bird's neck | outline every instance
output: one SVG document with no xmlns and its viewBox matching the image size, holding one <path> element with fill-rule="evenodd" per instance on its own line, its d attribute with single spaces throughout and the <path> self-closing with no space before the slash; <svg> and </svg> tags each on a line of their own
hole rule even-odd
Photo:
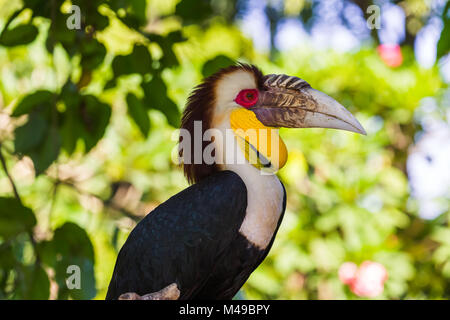
<svg viewBox="0 0 450 320">
<path fill-rule="evenodd" d="M 241 226 L 240 231 L 250 242 L 261 249 L 265 249 L 270 242 L 277 227 L 283 209 L 284 189 L 276 174 L 261 171 L 257 168 L 249 163 L 239 147 L 235 136 L 230 127 L 230 121 L 227 119 L 214 126 L 221 132 L 222 139 L 215 139 L 215 145 L 216 159 L 220 160 L 218 166 L 220 170 L 230 170 L 238 174 L 245 184 L 247 189 L 247 207 L 246 216 Z"/>
</svg>

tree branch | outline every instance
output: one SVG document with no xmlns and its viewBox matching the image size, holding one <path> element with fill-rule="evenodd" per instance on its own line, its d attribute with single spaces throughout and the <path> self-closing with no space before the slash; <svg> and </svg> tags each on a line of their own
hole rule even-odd
<svg viewBox="0 0 450 320">
<path fill-rule="evenodd" d="M 2 144 L 0 141 L 0 161 L 4 171 L 8 178 L 12 187 L 15 197 L 22 206 L 23 204 L 19 194 L 16 186 L 13 179 L 8 170 L 5 159 L 2 152 Z M 38 253 L 36 241 L 35 241 L 32 230 L 27 230 L 28 234 L 34 250 L 35 251 L 36 261 L 37 264 L 40 264 L 40 258 Z"/>
<path fill-rule="evenodd" d="M 6 162 L 4 157 L 2 153 L 2 144 L 0 141 L 0 159 L 3 169 L 9 180 L 13 190 L 13 192 L 17 200 L 22 204 L 22 202 L 19 195 L 16 187 L 11 175 L 10 174 L 7 168 Z"/>
<path fill-rule="evenodd" d="M 143 218 L 137 216 L 124 208 L 116 206 L 109 201 L 103 199 L 97 195 L 91 193 L 80 189 L 79 187 L 72 183 L 67 181 L 57 181 L 57 183 L 63 184 L 72 188 L 77 192 L 80 194 L 93 197 L 97 199 L 102 202 L 105 207 L 118 211 L 129 218 L 136 222 L 138 222 Z"/>
</svg>

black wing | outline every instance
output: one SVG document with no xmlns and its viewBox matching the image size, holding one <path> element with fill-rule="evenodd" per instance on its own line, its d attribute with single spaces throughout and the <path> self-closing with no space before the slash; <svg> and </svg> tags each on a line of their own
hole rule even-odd
<svg viewBox="0 0 450 320">
<path fill-rule="evenodd" d="M 118 256 L 106 299 L 116 299 L 122 294 L 128 292 L 134 292 L 142 295 L 158 291 L 171 284 L 176 282 L 181 293 L 180 299 L 188 299 L 201 290 L 212 271 L 215 261 L 221 254 L 238 235 L 238 231 L 245 216 L 247 205 L 247 191 L 244 183 L 238 175 L 230 171 L 223 171 L 212 175 L 172 197 L 152 211 L 133 229 Z"/>
</svg>

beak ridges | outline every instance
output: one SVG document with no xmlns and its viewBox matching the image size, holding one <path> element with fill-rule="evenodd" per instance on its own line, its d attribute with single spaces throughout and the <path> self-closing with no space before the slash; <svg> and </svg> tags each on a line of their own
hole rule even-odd
<svg viewBox="0 0 450 320">
<path fill-rule="evenodd" d="M 311 86 L 304 80 L 300 78 L 294 76 L 290 76 L 283 74 L 270 74 L 266 76 L 265 77 L 264 85 L 269 88 L 271 87 L 278 88 L 282 88 L 296 90 L 300 90 L 306 88 L 310 88 Z"/>
<path fill-rule="evenodd" d="M 270 74 L 265 76 L 264 85 L 267 89 L 260 94 L 260 99 L 256 105 L 250 109 L 255 113 L 257 117 L 264 125 L 276 127 L 305 128 L 312 128 L 316 127 L 340 129 L 355 132 L 365 135 L 366 133 L 364 129 L 355 117 L 344 107 L 335 100 L 327 95 L 319 91 L 314 89 L 304 80 L 300 78 L 283 74 Z"/>
</svg>

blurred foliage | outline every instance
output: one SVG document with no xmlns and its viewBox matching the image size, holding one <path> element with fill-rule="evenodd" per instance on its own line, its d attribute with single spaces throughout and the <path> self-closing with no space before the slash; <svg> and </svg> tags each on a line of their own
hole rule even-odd
<svg viewBox="0 0 450 320">
<path fill-rule="evenodd" d="M 190 91 L 202 78 L 238 60 L 256 64 L 266 73 L 286 73 L 304 78 L 314 87 L 336 98 L 360 119 L 368 133 L 367 137 L 324 129 L 283 130 L 282 134 L 290 151 L 288 164 L 278 173 L 288 192 L 287 212 L 273 248 L 265 262 L 253 273 L 243 290 L 246 298 L 325 299 L 357 298 L 338 280 L 337 271 L 341 263 L 348 261 L 360 262 L 369 259 L 383 263 L 390 274 L 382 298 L 450 298 L 450 233 L 448 212 L 433 220 L 421 220 L 411 199 L 406 172 L 406 157 L 420 126 L 413 121 L 414 112 L 424 97 L 441 96 L 445 89 L 436 67 L 424 71 L 415 62 L 411 46 L 406 43 L 402 48 L 405 59 L 402 67 L 391 69 L 385 65 L 371 45 L 353 53 L 316 51 L 306 43 L 300 50 L 271 54 L 271 59 L 253 50 L 251 42 L 242 35 L 235 22 L 246 1 L 184 0 L 102 0 L 44 1 L 36 0 L 10 1 L 0 1 L 0 161 L 0 299 L 104 299 L 118 251 L 136 222 L 160 203 L 187 186 L 180 169 L 173 162 L 181 111 Z M 270 21 L 297 14 L 306 23 L 315 16 L 314 2 L 289 0 L 272 12 Z M 81 289 L 68 290 L 65 282 L 70 264 L 81 267 Z M 449 50 L 447 5 L 442 16 L 444 26 L 437 53 L 442 56 Z M 66 23 L 73 13 L 71 3 L 81 8 L 81 28 L 70 30 Z M 409 18 L 425 22 L 431 9 L 427 11 L 412 10 Z M 403 8 L 416 8 L 427 1 L 401 1 Z M 371 1 L 352 1 L 363 8 Z"/>
</svg>

